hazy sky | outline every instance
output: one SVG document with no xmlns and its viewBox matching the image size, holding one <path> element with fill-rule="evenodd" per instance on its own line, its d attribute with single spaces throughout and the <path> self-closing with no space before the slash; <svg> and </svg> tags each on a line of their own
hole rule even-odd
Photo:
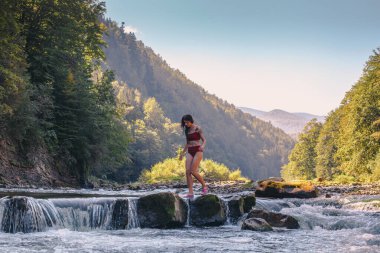
<svg viewBox="0 0 380 253">
<path fill-rule="evenodd" d="M 344 95 L 359 78 L 365 63 L 372 51 L 380 46 L 380 0 L 227 0 L 106 0 L 107 16 L 119 22 L 125 21 L 128 30 L 135 32 L 137 37 L 165 59 L 172 67 L 181 70 L 187 77 L 217 96 L 237 106 L 243 106 L 261 110 L 283 109 L 292 112 L 306 112 L 324 115 L 338 106 Z"/>
</svg>

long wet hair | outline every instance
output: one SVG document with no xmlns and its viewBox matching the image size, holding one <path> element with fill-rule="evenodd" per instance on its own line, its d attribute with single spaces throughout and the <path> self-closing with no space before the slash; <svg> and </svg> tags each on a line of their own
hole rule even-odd
<svg viewBox="0 0 380 253">
<path fill-rule="evenodd" d="M 189 114 L 185 115 L 184 115 L 181 120 L 181 126 L 185 135 L 187 136 L 189 129 L 185 124 L 184 120 L 185 121 L 186 120 L 187 121 L 191 121 L 189 122 L 194 123 L 193 117 Z"/>
</svg>

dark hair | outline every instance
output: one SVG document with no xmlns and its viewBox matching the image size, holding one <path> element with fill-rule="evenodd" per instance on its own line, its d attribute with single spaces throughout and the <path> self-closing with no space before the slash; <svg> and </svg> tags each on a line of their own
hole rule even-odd
<svg viewBox="0 0 380 253">
<path fill-rule="evenodd" d="M 191 121 L 189 122 L 194 123 L 193 117 L 189 114 L 185 115 L 184 115 L 181 120 L 181 126 L 183 130 L 185 135 L 187 136 L 187 134 L 189 130 L 190 129 L 186 126 L 184 121 L 186 120 L 187 121 Z"/>
</svg>

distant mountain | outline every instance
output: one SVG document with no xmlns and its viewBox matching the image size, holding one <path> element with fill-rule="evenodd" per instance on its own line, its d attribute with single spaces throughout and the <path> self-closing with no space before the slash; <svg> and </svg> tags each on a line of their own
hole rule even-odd
<svg viewBox="0 0 380 253">
<path fill-rule="evenodd" d="M 276 109 L 271 111 L 267 112 L 245 107 L 237 107 L 245 112 L 249 113 L 254 116 L 264 121 L 271 122 L 274 126 L 279 128 L 283 130 L 288 134 L 294 138 L 297 138 L 298 134 L 302 131 L 307 122 L 308 122 L 315 117 L 319 122 L 324 122 L 326 116 L 320 116 L 307 113 L 290 113 L 283 110 Z"/>
<path fill-rule="evenodd" d="M 137 40 L 133 33 L 124 33 L 122 28 L 110 20 L 103 21 L 108 29 L 108 36 L 104 37 L 108 45 L 105 49 L 107 67 L 113 70 L 120 81 L 127 83 L 130 87 L 138 89 L 144 98 L 154 97 L 161 107 L 165 115 L 173 122 L 179 122 L 184 114 L 192 114 L 197 124 L 202 125 L 207 141 L 204 156 L 225 164 L 231 168 L 240 168 L 244 175 L 256 179 L 280 175 L 281 166 L 287 162 L 289 152 L 294 147 L 294 140 L 280 129 L 274 127 L 270 124 L 243 112 L 231 104 L 209 93 L 204 89 L 190 80 L 178 70 L 171 67 L 158 55 L 150 48 L 145 46 L 142 42 Z M 182 142 L 177 144 L 184 146 L 185 141 L 184 136 Z"/>
</svg>

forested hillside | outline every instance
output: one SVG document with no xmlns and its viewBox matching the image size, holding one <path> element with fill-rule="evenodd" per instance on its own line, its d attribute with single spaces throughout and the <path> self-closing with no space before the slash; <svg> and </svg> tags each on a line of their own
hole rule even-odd
<svg viewBox="0 0 380 253">
<path fill-rule="evenodd" d="M 240 168 L 244 176 L 256 178 L 279 175 L 280 168 L 287 160 L 287 155 L 293 144 L 292 139 L 281 130 L 238 109 L 233 105 L 207 92 L 201 87 L 191 81 L 178 70 L 172 68 L 150 48 L 145 46 L 142 42 L 137 40 L 133 33 L 124 33 L 123 27 L 110 20 L 105 20 L 108 35 L 104 37 L 108 45 L 105 49 L 107 67 L 113 70 L 119 80 L 125 82 L 130 86 L 139 90 L 143 97 L 154 97 L 162 108 L 166 116 L 173 122 L 179 122 L 182 116 L 189 113 L 193 115 L 197 123 L 203 127 L 207 138 L 207 147 L 205 153 L 206 157 L 223 163 L 232 168 Z"/>
<path fill-rule="evenodd" d="M 63 0 L 59 1 L 42 0 L 38 1 L 23 0 L 17 1 L 5 0 L 1 2 L 0 15 L 0 123 L 1 183 L 20 184 L 24 183 L 56 185 L 78 181 L 82 185 L 86 185 L 87 178 L 96 170 L 117 168 L 127 161 L 126 151 L 128 140 L 128 134 L 118 114 L 112 86 L 113 76 L 112 72 L 105 72 L 95 80 L 91 77 L 95 71 L 99 71 L 99 62 L 104 59 L 102 35 L 106 28 L 98 19 L 105 11 L 104 4 L 94 0 L 78 1 Z"/>
<path fill-rule="evenodd" d="M 319 123 L 312 121 L 306 126 L 289 158 L 290 162 L 285 166 L 282 172 L 284 177 L 292 179 L 311 179 L 318 177 L 326 179 L 346 182 L 361 181 L 376 181 L 380 180 L 380 57 L 379 50 L 376 50 L 367 62 L 362 75 L 358 81 L 346 94 L 339 107 L 328 115 L 324 124 Z"/>
</svg>

